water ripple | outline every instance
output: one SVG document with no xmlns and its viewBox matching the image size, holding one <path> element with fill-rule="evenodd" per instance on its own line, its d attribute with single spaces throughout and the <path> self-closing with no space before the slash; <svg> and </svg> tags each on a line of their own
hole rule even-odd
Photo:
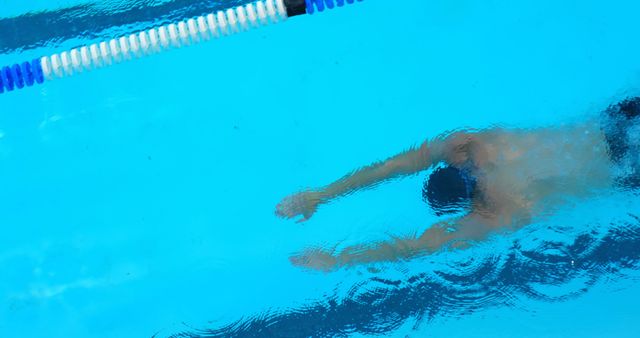
<svg viewBox="0 0 640 338">
<path fill-rule="evenodd" d="M 547 302 L 563 301 L 582 295 L 598 282 L 612 280 L 635 279 L 640 263 L 640 218 L 634 214 L 625 219 L 617 223 L 593 226 L 570 237 L 570 227 L 555 226 L 544 229 L 524 229 L 502 255 L 489 254 L 485 257 L 468 257 L 462 262 L 449 261 L 429 271 L 398 279 L 370 278 L 355 285 L 343 296 L 331 295 L 322 300 L 294 309 L 271 311 L 212 329 L 190 330 L 172 334 L 170 338 L 255 337 L 343 337 L 355 333 L 367 335 L 379 335 L 392 332 L 413 318 L 416 327 L 423 321 L 439 317 L 459 317 L 491 307 L 521 307 L 524 300 L 537 300 Z"/>
</svg>

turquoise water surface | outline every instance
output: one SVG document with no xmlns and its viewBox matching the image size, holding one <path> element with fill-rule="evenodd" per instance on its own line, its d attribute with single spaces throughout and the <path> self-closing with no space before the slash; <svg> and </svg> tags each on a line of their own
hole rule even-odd
<svg viewBox="0 0 640 338">
<path fill-rule="evenodd" d="M 422 201 L 421 190 L 426 173 L 386 183 L 324 206 L 305 224 L 276 218 L 275 206 L 282 198 L 304 188 L 322 186 L 363 165 L 386 158 L 445 131 L 466 127 L 511 126 L 526 128 L 557 125 L 590 117 L 621 99 L 640 94 L 639 2 L 630 0 L 594 1 L 419 0 L 367 1 L 210 42 L 168 52 L 0 96 L 0 338 L 55 337 L 369 337 L 639 337 L 640 203 L 637 192 L 614 191 L 568 205 L 548 220 L 463 250 L 397 262 L 347 268 L 323 274 L 290 265 L 289 257 L 309 247 L 365 243 L 424 230 L 438 219 Z M 51 0 L 34 4 L 0 0 L 0 62 L 1 66 L 246 2 L 234 1 L 164 0 L 90 2 Z"/>
</svg>

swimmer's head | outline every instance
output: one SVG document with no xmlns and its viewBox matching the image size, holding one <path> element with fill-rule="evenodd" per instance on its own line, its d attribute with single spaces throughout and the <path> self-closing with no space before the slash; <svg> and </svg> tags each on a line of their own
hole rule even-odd
<svg viewBox="0 0 640 338">
<path fill-rule="evenodd" d="M 455 213 L 459 212 L 466 209 L 470 206 L 476 187 L 476 180 L 466 172 L 451 166 L 439 168 L 433 171 L 424 185 L 422 194 L 424 199 L 430 206 L 438 216 Z"/>
</svg>

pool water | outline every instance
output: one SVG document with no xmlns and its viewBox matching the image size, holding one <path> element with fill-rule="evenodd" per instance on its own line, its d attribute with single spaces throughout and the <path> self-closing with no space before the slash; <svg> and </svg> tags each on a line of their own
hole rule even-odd
<svg viewBox="0 0 640 338">
<path fill-rule="evenodd" d="M 438 220 L 420 197 L 425 173 L 390 182 L 325 205 L 307 222 L 300 224 L 275 217 L 275 205 L 284 197 L 302 189 L 324 185 L 357 168 L 388 157 L 447 130 L 495 125 L 528 128 L 557 125 L 592 117 L 612 103 L 640 93 L 640 71 L 637 16 L 640 3 L 631 0 L 587 1 L 368 0 L 324 13 L 292 18 L 284 23 L 0 95 L 0 337 L 343 337 L 570 337 L 639 337 L 637 300 L 640 295 L 640 200 L 636 191 L 612 191 L 567 205 L 547 220 L 510 234 L 496 236 L 467 250 L 449 252 L 403 261 L 347 268 L 323 274 L 290 265 L 289 257 L 308 248 L 372 242 L 422 231 Z M 243 1 L 115 1 L 95 7 L 83 1 L 48 1 L 46 6 L 2 2 L 0 25 L 12 33 L 0 33 L 0 64 L 10 64 L 120 34 L 145 29 L 179 15 L 201 15 L 200 10 L 225 8 Z M 63 13 L 74 6 L 81 6 L 71 17 Z M 58 20 L 31 20 L 41 14 Z"/>
</svg>

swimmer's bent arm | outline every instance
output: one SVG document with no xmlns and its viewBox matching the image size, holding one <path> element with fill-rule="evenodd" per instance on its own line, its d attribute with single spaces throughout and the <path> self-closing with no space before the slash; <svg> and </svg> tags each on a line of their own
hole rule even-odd
<svg viewBox="0 0 640 338">
<path fill-rule="evenodd" d="M 280 217 L 293 218 L 302 214 L 304 221 L 311 217 L 319 204 L 326 203 L 338 197 L 346 195 L 358 190 L 372 187 L 386 180 L 413 174 L 424 170 L 441 161 L 446 161 L 453 164 L 467 160 L 468 147 L 466 146 L 472 138 L 471 134 L 460 132 L 441 138 L 437 138 L 431 141 L 425 141 L 421 146 L 409 149 L 384 161 L 375 163 L 357 170 L 322 188 L 305 191 L 285 198 L 277 205 L 276 212 Z"/>
</svg>

